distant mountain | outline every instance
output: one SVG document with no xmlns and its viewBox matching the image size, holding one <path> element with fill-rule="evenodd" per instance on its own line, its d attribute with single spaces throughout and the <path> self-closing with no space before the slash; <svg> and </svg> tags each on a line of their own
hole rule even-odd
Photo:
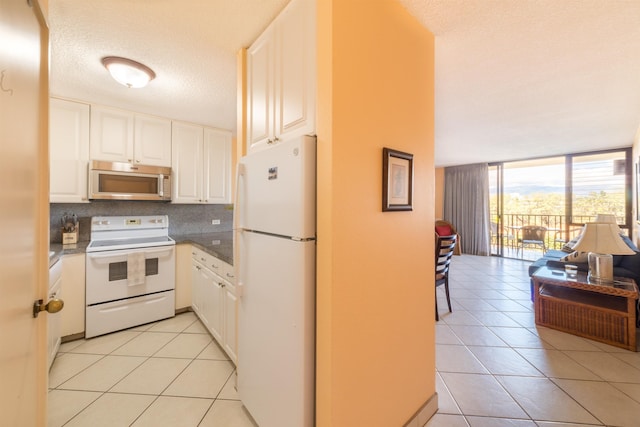
<svg viewBox="0 0 640 427">
<path fill-rule="evenodd" d="M 559 186 L 551 185 L 533 185 L 519 184 L 521 185 L 505 186 L 504 191 L 505 194 L 517 193 L 523 195 L 529 195 L 539 193 L 553 193 L 564 194 L 565 190 L 564 184 Z"/>
</svg>

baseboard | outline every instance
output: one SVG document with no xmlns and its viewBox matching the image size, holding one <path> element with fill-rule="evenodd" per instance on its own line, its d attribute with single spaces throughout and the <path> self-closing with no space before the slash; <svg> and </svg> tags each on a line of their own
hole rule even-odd
<svg viewBox="0 0 640 427">
<path fill-rule="evenodd" d="M 405 423 L 403 427 L 424 427 L 431 418 L 438 410 L 438 398 L 437 393 L 434 393 L 414 414 L 409 421 Z"/>
<path fill-rule="evenodd" d="M 64 343 L 77 340 L 79 339 L 83 339 L 85 335 L 84 332 L 80 332 L 80 333 L 73 334 L 61 337 L 61 343 Z"/>
</svg>

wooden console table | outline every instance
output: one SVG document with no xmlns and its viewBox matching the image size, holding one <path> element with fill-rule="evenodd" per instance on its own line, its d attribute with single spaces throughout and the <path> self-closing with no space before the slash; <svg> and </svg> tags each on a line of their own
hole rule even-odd
<svg viewBox="0 0 640 427">
<path fill-rule="evenodd" d="M 636 351 L 636 300 L 638 296 L 638 287 L 632 279 L 618 278 L 611 284 L 590 283 L 586 272 L 580 272 L 573 278 L 567 276 L 564 270 L 541 267 L 533 274 L 535 318 L 536 324 L 548 327 L 630 350 Z"/>
</svg>

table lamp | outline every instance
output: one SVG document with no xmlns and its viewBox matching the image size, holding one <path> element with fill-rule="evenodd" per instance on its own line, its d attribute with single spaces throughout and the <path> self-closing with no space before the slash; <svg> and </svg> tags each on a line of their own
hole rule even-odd
<svg viewBox="0 0 640 427">
<path fill-rule="evenodd" d="M 597 283 L 613 283 L 613 259 L 612 255 L 631 255 L 635 253 L 624 241 L 620 236 L 620 230 L 617 224 L 609 222 L 596 222 L 592 223 L 586 223 L 581 235 L 573 249 L 580 252 L 588 252 L 589 274 L 589 279 Z"/>
<path fill-rule="evenodd" d="M 617 224 L 617 220 L 616 215 L 612 214 L 597 214 L 595 219 L 594 222 L 599 223 L 610 223 L 618 225 Z"/>
</svg>

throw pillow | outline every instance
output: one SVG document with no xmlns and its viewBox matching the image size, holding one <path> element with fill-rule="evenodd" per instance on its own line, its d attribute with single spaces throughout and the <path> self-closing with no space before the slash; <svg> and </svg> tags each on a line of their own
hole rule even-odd
<svg viewBox="0 0 640 427">
<path fill-rule="evenodd" d="M 453 234 L 454 234 L 450 226 L 446 225 L 442 226 L 437 226 L 435 227 L 436 233 L 440 236 L 449 236 Z"/>
<path fill-rule="evenodd" d="M 565 256 L 560 259 L 561 262 L 576 263 L 583 263 L 588 262 L 588 253 L 586 252 L 574 252 Z"/>
</svg>

